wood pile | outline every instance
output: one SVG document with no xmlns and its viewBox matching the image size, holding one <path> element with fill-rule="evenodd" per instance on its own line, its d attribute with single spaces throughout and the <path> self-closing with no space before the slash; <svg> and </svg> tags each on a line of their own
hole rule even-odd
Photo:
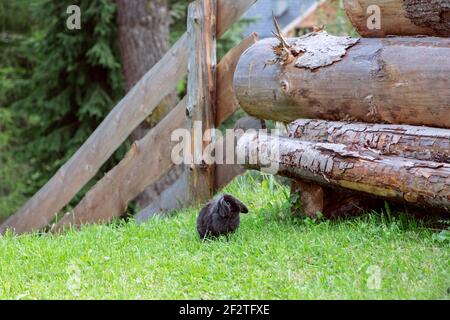
<svg viewBox="0 0 450 320">
<path fill-rule="evenodd" d="M 262 170 L 269 164 L 278 167 L 278 174 L 292 178 L 292 192 L 298 192 L 296 210 L 303 215 L 314 216 L 319 212 L 327 216 L 354 214 L 371 208 L 384 200 L 450 213 L 450 40 L 449 17 L 450 3 L 446 1 L 414 1 L 388 0 L 376 2 L 381 10 L 382 28 L 373 32 L 367 29 L 371 1 L 346 0 L 345 5 L 348 16 L 361 35 L 366 38 L 335 37 L 321 30 L 298 38 L 287 39 L 277 30 L 276 37 L 258 42 L 243 54 L 236 69 L 234 80 L 237 97 L 242 108 L 253 117 L 284 122 L 288 127 L 288 137 L 278 137 L 262 133 L 248 133 L 238 143 L 238 150 L 247 168 Z"/>
</svg>

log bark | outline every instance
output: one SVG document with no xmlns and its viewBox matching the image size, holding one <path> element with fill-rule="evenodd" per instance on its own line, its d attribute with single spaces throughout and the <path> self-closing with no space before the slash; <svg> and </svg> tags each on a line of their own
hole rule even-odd
<svg viewBox="0 0 450 320">
<path fill-rule="evenodd" d="M 110 113 L 90 137 L 77 152 L 17 213 L 9 218 L 0 228 L 0 234 L 4 234 L 8 228 L 19 234 L 41 229 L 52 221 L 56 215 L 98 171 L 103 164 L 131 133 L 156 107 L 164 97 L 174 90 L 178 82 L 187 74 L 187 56 L 185 50 L 188 45 L 186 33 L 177 42 L 164 56 L 133 88 Z M 230 27 L 232 23 L 238 20 L 242 15 L 257 0 L 243 0 L 233 1 L 232 5 L 228 0 L 219 0 L 218 4 L 217 33 L 219 37 Z"/>
<path fill-rule="evenodd" d="M 281 45 L 276 39 L 268 39 L 260 41 L 242 55 L 237 68 L 234 79 L 236 94 L 242 108 L 249 114 L 258 118 L 287 122 L 291 122 L 300 118 L 314 118 L 328 120 L 347 120 L 376 123 L 408 124 L 450 128 L 450 76 L 450 38 L 436 38 L 432 37 L 418 38 L 405 37 L 406 38 L 362 39 L 346 51 L 341 60 L 324 67 L 318 67 L 312 70 L 307 67 L 299 67 L 297 58 L 289 59 L 282 64 L 268 63 L 280 58 L 275 55 L 272 47 Z M 301 43 L 305 38 L 290 39 L 291 43 Z M 309 42 L 320 35 L 314 33 L 309 36 Z M 315 48 L 320 48 L 321 44 L 313 41 Z M 300 59 L 306 56 L 299 53 Z M 314 60 L 314 55 L 308 56 Z M 329 60 L 322 56 L 323 60 Z"/>
<path fill-rule="evenodd" d="M 299 119 L 289 125 L 289 136 L 304 141 L 327 143 L 343 144 L 356 147 L 376 149 L 380 151 L 382 155 L 390 155 L 413 159 L 440 162 L 450 163 L 450 130 L 444 129 L 403 125 L 390 125 L 378 124 L 338 122 L 319 120 Z"/>
<path fill-rule="evenodd" d="M 367 148 L 379 150 L 381 155 L 391 155 L 414 159 L 450 163 L 450 130 L 446 129 L 400 125 L 391 125 L 360 123 L 335 122 L 319 120 L 299 119 L 289 125 L 289 137 L 305 141 L 325 143 L 343 144 L 357 148 Z M 290 191 L 297 194 L 295 202 L 292 207 L 294 215 L 303 215 L 314 217 L 318 211 L 328 218 L 354 215 L 381 207 L 381 201 L 355 193 L 321 186 L 310 182 L 294 181 Z"/>
<path fill-rule="evenodd" d="M 442 36 L 446 37 L 450 36 L 450 2 L 447 0 L 381 0 L 377 1 L 367 0 L 344 0 L 344 6 L 349 19 L 361 36 L 366 37 L 384 37 L 388 35 L 402 35 L 406 36 L 413 35 L 419 35 Z M 373 24 L 367 21 L 376 18 L 373 11 L 369 7 L 375 4 L 380 10 L 380 28 L 373 28 Z"/>
<path fill-rule="evenodd" d="M 167 189 L 175 204 L 169 205 L 165 200 L 161 199 L 160 209 L 178 209 L 178 199 L 183 200 L 187 191 L 178 187 L 178 180 L 183 179 L 181 172 L 178 178 L 167 179 L 167 174 L 174 170 L 175 166 L 171 160 L 171 153 L 174 142 L 171 142 L 171 135 L 174 130 L 181 128 L 185 128 L 187 124 L 186 117 L 187 98 L 185 97 L 176 107 L 141 140 L 136 142 L 123 160 L 97 183 L 72 211 L 66 214 L 53 228 L 53 232 L 59 232 L 68 227 L 74 227 L 86 224 L 108 222 L 115 218 L 122 216 L 130 201 L 149 185 L 160 182 L 158 189 L 162 193 Z M 240 56 L 244 51 L 257 41 L 257 36 L 253 34 L 244 40 L 237 46 L 228 52 L 218 65 L 217 72 L 219 78 L 233 80 L 220 75 L 224 73 L 233 72 Z M 158 207 L 151 204 L 149 208 L 144 210 L 136 216 L 137 221 L 142 221 L 154 214 Z M 237 109 L 238 105 L 233 103 L 233 99 L 217 100 L 219 109 L 226 105 L 228 109 Z M 218 90 L 228 91 L 231 97 L 233 86 L 228 82 L 218 82 Z M 218 125 L 228 118 L 218 119 Z"/>
<path fill-rule="evenodd" d="M 190 3 L 188 11 L 188 39 L 189 45 L 188 52 L 189 56 L 188 67 L 188 103 L 186 111 L 187 117 L 187 128 L 191 133 L 192 142 L 191 146 L 193 162 L 188 164 L 186 189 L 188 202 L 194 204 L 199 204 L 212 198 L 214 187 L 214 177 L 215 165 L 207 164 L 203 159 L 203 151 L 212 141 L 212 136 L 205 140 L 204 134 L 215 127 L 216 73 L 216 16 L 217 4 L 216 0 L 203 0 Z M 196 130 L 195 122 L 200 122 L 201 131 Z"/>
<path fill-rule="evenodd" d="M 333 186 L 352 190 L 394 201 L 399 201 L 410 204 L 450 212 L 450 165 L 448 164 L 417 160 L 381 155 L 369 149 L 360 149 L 356 150 L 342 144 L 316 143 L 301 141 L 290 138 L 275 137 L 257 133 L 255 134 L 246 134 L 238 141 L 237 153 L 244 162 L 247 168 L 256 169 L 261 169 L 267 164 L 276 165 L 278 169 L 277 174 L 291 178 L 305 180 L 325 186 Z"/>
</svg>

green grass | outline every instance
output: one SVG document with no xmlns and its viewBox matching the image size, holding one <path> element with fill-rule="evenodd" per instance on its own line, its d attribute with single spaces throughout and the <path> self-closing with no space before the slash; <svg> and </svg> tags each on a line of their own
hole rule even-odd
<svg viewBox="0 0 450 320">
<path fill-rule="evenodd" d="M 226 191 L 239 197 L 250 207 L 251 213 L 243 216 L 240 229 L 228 241 L 224 238 L 214 241 L 200 242 L 195 230 L 196 210 L 187 210 L 167 219 L 154 219 L 145 224 L 119 223 L 108 226 L 90 226 L 78 232 L 72 231 L 60 236 L 48 235 L 7 236 L 0 239 L 0 299 L 106 298 L 121 299 L 241 299 L 412 299 L 449 299 L 447 290 L 450 286 L 449 267 L 449 243 L 444 238 L 441 242 L 419 221 L 407 218 L 372 214 L 352 220 L 315 222 L 311 220 L 290 219 L 289 214 L 288 188 L 279 185 L 272 177 L 261 180 L 247 174 L 229 186 Z M 378 289 L 373 279 L 377 270 L 381 275 Z"/>
</svg>

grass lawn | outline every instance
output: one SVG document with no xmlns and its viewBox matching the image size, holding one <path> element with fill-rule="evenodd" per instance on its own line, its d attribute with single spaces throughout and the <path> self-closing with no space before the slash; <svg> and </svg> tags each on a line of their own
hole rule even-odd
<svg viewBox="0 0 450 320">
<path fill-rule="evenodd" d="M 197 210 L 187 210 L 167 219 L 154 219 L 145 224 L 119 223 L 108 226 L 92 226 L 58 236 L 50 235 L 0 236 L 0 299 L 106 298 L 121 299 L 330 299 L 449 299 L 448 289 L 450 285 L 449 244 L 447 240 L 438 241 L 436 236 L 419 221 L 401 216 L 393 217 L 389 214 L 371 214 L 352 220 L 315 222 L 308 219 L 290 219 L 289 214 L 288 188 L 281 186 L 272 178 L 260 180 L 248 175 L 237 180 L 225 190 L 238 197 L 248 205 L 252 212 L 242 217 L 240 230 L 228 239 L 202 242 L 197 236 L 195 226 Z"/>
</svg>

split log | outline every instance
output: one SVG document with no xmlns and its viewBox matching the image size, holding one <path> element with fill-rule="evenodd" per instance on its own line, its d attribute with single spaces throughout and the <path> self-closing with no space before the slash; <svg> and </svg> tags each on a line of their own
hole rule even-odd
<svg viewBox="0 0 450 320">
<path fill-rule="evenodd" d="M 387 35 L 419 35 L 442 36 L 446 37 L 450 36 L 450 2 L 447 0 L 380 0 L 376 1 L 370 0 L 344 0 L 344 6 L 349 19 L 361 36 L 368 37 L 383 37 Z M 379 21 L 373 21 L 373 19 L 379 19 Z"/>
<path fill-rule="evenodd" d="M 171 151 L 175 143 L 170 141 L 172 132 L 177 129 L 186 128 L 186 113 L 187 101 L 186 96 L 176 107 L 141 140 L 136 142 L 123 160 L 95 185 L 73 210 L 67 214 L 54 226 L 53 231 L 58 232 L 68 227 L 92 223 L 104 223 L 123 215 L 129 203 L 146 187 L 161 180 L 175 166 L 171 160 Z M 222 77 L 222 73 L 233 73 L 240 55 L 248 48 L 257 41 L 257 35 L 253 34 L 244 40 L 237 46 L 229 51 L 218 65 L 217 70 L 218 78 L 229 79 L 231 82 L 231 78 Z M 233 99 L 216 100 L 218 108 L 225 107 L 230 110 L 237 110 L 238 106 Z M 228 93 L 229 98 L 234 95 L 233 86 L 227 81 L 217 83 L 217 89 Z M 172 194 L 173 200 L 185 198 L 181 193 Z M 228 119 L 227 118 L 217 119 L 217 125 Z M 137 219 L 141 221 L 146 217 L 141 217 Z M 172 189 L 171 184 L 167 187 Z M 233 113 L 229 112 L 228 117 Z M 178 209 L 173 207 L 170 209 Z"/>
<path fill-rule="evenodd" d="M 328 42 L 329 37 L 320 32 L 289 40 L 289 56 L 278 56 L 273 52 L 281 46 L 278 39 L 268 39 L 260 41 L 242 55 L 237 68 L 234 81 L 237 97 L 242 108 L 249 114 L 258 118 L 279 121 L 288 123 L 300 118 L 314 118 L 328 120 L 348 120 L 365 122 L 422 125 L 437 127 L 450 128 L 450 58 L 450 38 L 409 38 L 362 39 L 345 51 L 349 39 L 345 38 L 336 45 Z M 282 48 L 282 53 L 287 52 Z"/>
<path fill-rule="evenodd" d="M 270 164 L 272 168 L 277 167 L 277 174 L 287 177 L 311 182 L 326 186 L 340 187 L 395 201 L 400 201 L 417 206 L 429 207 L 450 212 L 450 164 L 431 162 L 381 155 L 369 149 L 362 149 L 354 150 L 347 146 L 341 144 L 319 143 L 306 142 L 290 138 L 275 137 L 256 133 L 247 133 L 239 140 L 237 148 L 238 155 L 247 168 L 261 170 L 265 165 Z"/>
<path fill-rule="evenodd" d="M 393 125 L 358 123 L 350 123 L 319 120 L 299 119 L 289 125 L 289 136 L 304 141 L 327 143 L 343 144 L 358 147 L 375 149 L 380 151 L 384 155 L 391 155 L 420 160 L 450 163 L 450 129 L 444 129 L 403 125 Z"/>
<path fill-rule="evenodd" d="M 208 165 L 202 160 L 203 152 L 212 141 L 212 137 L 204 140 L 204 133 L 214 128 L 215 120 L 216 78 L 216 16 L 217 4 L 216 0 L 193 1 L 188 7 L 188 24 L 187 29 L 189 46 L 188 51 L 189 60 L 188 65 L 187 107 L 186 111 L 187 119 L 187 128 L 191 133 L 191 146 L 193 162 L 188 164 L 186 189 L 188 202 L 195 204 L 204 202 L 212 198 L 214 189 L 214 165 Z M 200 122 L 201 130 L 196 130 L 195 122 Z"/>
<path fill-rule="evenodd" d="M 41 229 L 52 221 L 58 213 L 98 171 L 105 162 L 130 134 L 157 106 L 163 98 L 173 91 L 180 80 L 187 74 L 187 60 L 186 49 L 188 45 L 186 33 L 177 42 L 164 56 L 128 93 L 110 113 L 90 137 L 68 162 L 14 215 L 9 218 L 0 228 L 0 234 L 4 234 L 8 228 L 19 234 Z M 238 20 L 247 9 L 257 1 L 255 0 L 238 0 L 231 3 L 227 0 L 218 0 L 217 34 L 219 38 L 234 22 Z"/>
</svg>

